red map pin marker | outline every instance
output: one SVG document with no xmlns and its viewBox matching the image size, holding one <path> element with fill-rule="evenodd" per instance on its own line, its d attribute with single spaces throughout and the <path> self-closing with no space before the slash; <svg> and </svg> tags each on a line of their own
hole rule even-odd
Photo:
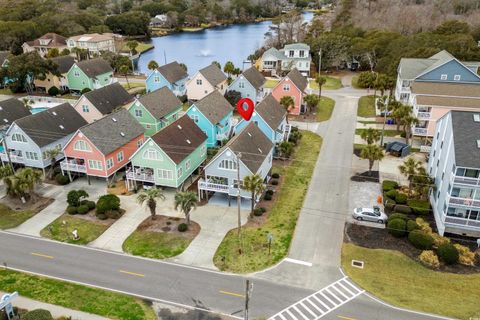
<svg viewBox="0 0 480 320">
<path fill-rule="evenodd" d="M 247 121 L 251 119 L 254 109 L 254 104 L 252 100 L 248 98 L 243 98 L 239 100 L 236 106 L 238 112 L 242 117 L 244 119 Z M 248 105 L 247 106 L 247 109 L 244 108 L 244 104 Z"/>
</svg>

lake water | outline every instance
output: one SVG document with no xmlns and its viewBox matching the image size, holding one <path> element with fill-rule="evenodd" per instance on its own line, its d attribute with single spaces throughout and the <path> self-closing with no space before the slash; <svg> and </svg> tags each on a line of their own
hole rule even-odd
<svg viewBox="0 0 480 320">
<path fill-rule="evenodd" d="M 165 56 L 167 62 L 177 61 L 186 64 L 190 75 L 214 61 L 220 62 L 222 66 L 229 60 L 233 62 L 236 67 L 242 68 L 242 62 L 257 49 L 263 45 L 265 32 L 268 32 L 272 21 L 264 21 L 264 22 L 213 28 L 195 32 L 183 32 L 161 37 L 152 38 L 152 42 L 155 48 L 141 55 L 138 64 L 139 72 L 146 74 L 150 73 L 147 67 L 149 61 L 154 60 L 161 65 L 165 64 Z M 305 21 L 310 21 L 313 17 L 313 13 L 306 11 L 303 15 Z"/>
</svg>

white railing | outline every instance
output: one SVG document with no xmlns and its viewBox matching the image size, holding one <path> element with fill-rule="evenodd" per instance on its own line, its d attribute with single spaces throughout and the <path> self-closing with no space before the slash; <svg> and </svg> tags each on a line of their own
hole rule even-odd
<svg viewBox="0 0 480 320">
<path fill-rule="evenodd" d="M 77 172 L 86 173 L 86 166 L 70 162 L 69 162 L 66 160 L 65 160 L 60 163 L 61 167 L 62 170 L 71 171 Z"/>
<path fill-rule="evenodd" d="M 468 207 L 476 207 L 480 208 L 480 200 L 476 200 L 469 198 L 451 197 L 449 197 L 449 203 L 452 204 Z"/>
<path fill-rule="evenodd" d="M 480 179 L 478 178 L 471 178 L 467 177 L 455 176 L 454 181 L 454 183 L 463 184 L 473 186 L 480 186 Z"/>
<path fill-rule="evenodd" d="M 127 175 L 127 179 L 131 180 L 149 182 L 154 182 L 155 179 L 153 174 L 143 173 L 135 173 L 132 171 L 128 171 L 126 177 Z"/>
<path fill-rule="evenodd" d="M 215 183 L 207 182 L 202 179 L 198 181 L 198 189 L 203 190 L 219 192 L 225 193 L 229 193 L 229 186 L 227 185 Z"/>
<path fill-rule="evenodd" d="M 25 163 L 25 158 L 24 160 L 23 156 L 20 156 L 10 153 L 10 158 L 11 162 L 18 163 Z M 1 153 L 1 160 L 5 162 L 7 162 L 9 161 L 8 157 L 6 153 Z"/>
<path fill-rule="evenodd" d="M 427 135 L 428 129 L 426 128 L 422 128 L 414 127 L 413 130 L 413 134 L 416 135 L 426 136 Z"/>
<path fill-rule="evenodd" d="M 429 112 L 418 112 L 417 114 L 417 118 L 423 120 L 427 120 L 431 118 L 431 113 Z"/>
<path fill-rule="evenodd" d="M 283 139 L 284 141 L 288 141 L 291 130 L 291 125 L 289 124 L 285 124 L 284 126 Z"/>
<path fill-rule="evenodd" d="M 448 216 L 446 216 L 445 219 L 445 223 L 456 225 L 472 227 L 476 228 L 480 228 L 480 221 L 478 220 L 473 220 L 456 217 Z"/>
<path fill-rule="evenodd" d="M 421 146 L 420 147 L 420 152 L 425 153 L 430 153 L 432 147 L 431 146 L 423 145 Z"/>
</svg>

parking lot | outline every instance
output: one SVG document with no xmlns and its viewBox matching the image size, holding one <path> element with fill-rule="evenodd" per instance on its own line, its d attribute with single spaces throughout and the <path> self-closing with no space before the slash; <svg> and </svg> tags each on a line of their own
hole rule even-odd
<svg viewBox="0 0 480 320">
<path fill-rule="evenodd" d="M 352 215 L 353 210 L 358 207 L 372 207 L 377 205 L 377 199 L 380 194 L 381 196 L 381 186 L 379 183 L 365 182 L 359 182 L 351 181 L 350 186 L 349 214 L 347 220 L 350 223 L 363 225 L 373 227 L 380 228 L 384 229 L 386 225 L 373 222 L 363 221 L 358 221 L 353 218 Z M 380 205 L 381 210 L 383 211 L 383 207 L 384 206 Z"/>
</svg>

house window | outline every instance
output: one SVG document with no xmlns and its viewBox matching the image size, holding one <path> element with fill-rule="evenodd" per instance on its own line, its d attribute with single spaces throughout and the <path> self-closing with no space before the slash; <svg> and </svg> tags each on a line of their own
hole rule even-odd
<svg viewBox="0 0 480 320">
<path fill-rule="evenodd" d="M 156 160 L 163 161 L 163 157 L 162 156 L 157 150 L 150 148 L 151 149 L 147 149 L 143 154 L 143 158 L 145 159 L 152 160 Z"/>
<path fill-rule="evenodd" d="M 305 55 L 305 54 L 304 50 L 300 50 L 299 52 L 299 56 L 303 58 Z"/>
<path fill-rule="evenodd" d="M 183 170 L 181 166 L 179 169 L 178 167 L 177 173 L 177 177 L 181 177 L 183 174 Z"/>
<path fill-rule="evenodd" d="M 146 129 L 150 129 L 151 127 L 151 125 L 150 124 L 146 124 Z"/>
<path fill-rule="evenodd" d="M 448 76 L 447 74 L 442 74 L 441 76 L 441 80 L 447 80 Z"/>
<path fill-rule="evenodd" d="M 81 151 L 91 151 L 91 149 L 89 145 L 83 140 L 79 140 L 75 142 L 74 146 L 74 150 Z"/>
<path fill-rule="evenodd" d="M 290 85 L 288 84 L 284 84 L 283 87 L 283 91 L 287 91 L 286 92 L 290 91 Z"/>
<path fill-rule="evenodd" d="M 239 84 L 239 88 L 244 88 L 245 86 L 244 82 L 242 81 L 240 81 Z"/>
<path fill-rule="evenodd" d="M 171 170 L 159 169 L 157 169 L 157 173 L 160 178 L 162 179 L 169 180 L 173 180 L 173 174 Z"/>
<path fill-rule="evenodd" d="M 103 170 L 103 166 L 101 162 L 96 160 L 88 160 L 88 165 L 90 169 L 95 170 Z"/>
<path fill-rule="evenodd" d="M 25 142 L 26 144 L 27 141 L 25 136 L 21 134 L 17 133 L 16 133 L 12 135 L 12 141 L 23 142 Z"/>
<path fill-rule="evenodd" d="M 118 153 L 117 156 L 117 162 L 122 162 L 124 159 L 124 155 L 123 151 L 122 151 Z"/>
<path fill-rule="evenodd" d="M 24 154 L 26 154 L 26 158 L 29 160 L 39 160 L 38 155 L 37 153 L 33 152 L 28 152 L 28 151 Z"/>
<path fill-rule="evenodd" d="M 141 139 L 137 141 L 137 148 L 140 148 L 142 146 L 143 142 L 143 140 Z"/>
<path fill-rule="evenodd" d="M 160 78 L 157 76 L 154 77 L 154 82 L 157 83 L 161 82 L 160 81 Z"/>
<path fill-rule="evenodd" d="M 82 105 L 82 110 L 84 113 L 88 113 L 89 112 L 89 108 L 88 105 Z"/>
<path fill-rule="evenodd" d="M 74 75 L 75 77 L 79 77 L 80 75 L 79 71 L 74 71 Z"/>
<path fill-rule="evenodd" d="M 197 79 L 196 82 L 197 85 L 202 85 L 202 79 Z"/>
<path fill-rule="evenodd" d="M 206 152 L 206 147 L 207 146 L 203 145 L 201 147 L 201 157 L 205 156 Z"/>
<path fill-rule="evenodd" d="M 199 116 L 197 115 L 191 115 L 190 118 L 196 123 L 200 122 L 199 121 Z"/>
<path fill-rule="evenodd" d="M 142 117 L 143 115 L 143 114 L 142 110 L 136 109 L 135 110 L 135 116 L 138 117 Z"/>
<path fill-rule="evenodd" d="M 219 168 L 229 170 L 237 170 L 237 166 L 235 162 L 232 160 L 222 160 L 219 164 Z"/>
<path fill-rule="evenodd" d="M 188 170 L 189 170 L 191 166 L 191 162 L 190 159 L 187 159 L 185 165 L 185 169 Z"/>
<path fill-rule="evenodd" d="M 114 159 L 111 158 L 107 159 L 106 163 L 107 169 L 111 169 L 112 168 L 114 163 L 113 164 L 113 160 Z"/>
<path fill-rule="evenodd" d="M 454 79 L 455 81 L 459 81 L 461 79 L 461 75 L 454 75 Z"/>
<path fill-rule="evenodd" d="M 289 57 L 294 57 L 294 52 L 295 51 L 291 50 L 289 52 Z"/>
</svg>

